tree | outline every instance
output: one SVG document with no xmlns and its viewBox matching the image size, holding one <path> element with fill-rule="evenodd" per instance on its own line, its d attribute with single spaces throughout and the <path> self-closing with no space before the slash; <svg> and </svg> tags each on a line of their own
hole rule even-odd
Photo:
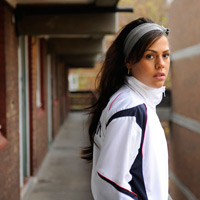
<svg viewBox="0 0 200 200">
<path fill-rule="evenodd" d="M 118 6 L 121 7 L 132 7 L 134 8 L 134 12 L 132 13 L 120 13 L 119 20 L 119 27 L 120 29 L 126 24 L 135 19 L 139 17 L 147 17 L 151 19 L 157 23 L 166 26 L 167 24 L 167 8 L 168 8 L 166 0 L 120 0 Z"/>
</svg>

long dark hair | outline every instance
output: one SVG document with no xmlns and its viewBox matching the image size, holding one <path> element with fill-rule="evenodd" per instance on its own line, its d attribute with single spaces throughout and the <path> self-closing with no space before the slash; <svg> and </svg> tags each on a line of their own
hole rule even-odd
<svg viewBox="0 0 200 200">
<path fill-rule="evenodd" d="M 142 57 L 146 49 L 153 43 L 163 35 L 163 33 L 159 31 L 153 31 L 144 35 L 136 44 L 125 61 L 125 59 L 123 51 L 125 38 L 132 29 L 143 23 L 154 23 L 153 21 L 147 18 L 139 18 L 126 25 L 113 42 L 106 54 L 104 64 L 103 62 L 102 68 L 100 74 L 100 81 L 97 90 L 98 94 L 98 98 L 96 102 L 90 109 L 91 120 L 89 126 L 89 130 L 90 146 L 82 149 L 81 156 L 84 159 L 89 160 L 93 160 L 93 151 L 94 137 L 100 117 L 103 110 L 106 106 L 110 98 L 117 90 L 126 83 L 127 70 L 126 66 L 126 62 L 131 61 L 137 63 Z"/>
</svg>

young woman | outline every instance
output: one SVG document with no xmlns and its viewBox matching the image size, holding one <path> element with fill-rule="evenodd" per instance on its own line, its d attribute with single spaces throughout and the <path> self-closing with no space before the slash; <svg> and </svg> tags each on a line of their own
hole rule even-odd
<svg viewBox="0 0 200 200">
<path fill-rule="evenodd" d="M 92 192 L 95 200 L 127 200 L 131 199 L 138 200 L 168 200 L 168 154 L 167 145 L 164 132 L 156 113 L 156 105 L 161 102 L 165 87 L 163 86 L 167 76 L 170 64 L 170 54 L 169 45 L 167 37 L 169 30 L 161 26 L 146 18 L 139 18 L 125 26 L 108 50 L 102 70 L 99 88 L 99 97 L 96 103 L 92 108 L 91 112 L 92 116 L 89 128 L 89 133 L 91 145 L 82 152 L 83 158 L 93 160 L 92 181 Z"/>
</svg>

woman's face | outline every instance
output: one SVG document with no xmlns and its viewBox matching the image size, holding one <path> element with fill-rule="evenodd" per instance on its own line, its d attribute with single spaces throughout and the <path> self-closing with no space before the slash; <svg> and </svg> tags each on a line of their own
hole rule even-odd
<svg viewBox="0 0 200 200">
<path fill-rule="evenodd" d="M 143 56 L 141 60 L 135 64 L 127 63 L 127 68 L 131 69 L 132 76 L 133 76 L 140 81 L 148 86 L 155 88 L 159 88 L 163 86 L 168 74 L 169 69 L 170 65 L 170 54 L 169 45 L 167 37 L 163 35 L 162 37 L 155 42 L 145 51 Z"/>
</svg>

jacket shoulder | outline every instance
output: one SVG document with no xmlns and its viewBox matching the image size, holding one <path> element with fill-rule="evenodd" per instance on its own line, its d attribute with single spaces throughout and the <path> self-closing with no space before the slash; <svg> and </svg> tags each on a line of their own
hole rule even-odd
<svg viewBox="0 0 200 200">
<path fill-rule="evenodd" d="M 137 94 L 127 86 L 124 86 L 111 97 L 107 105 L 106 109 L 106 113 L 110 116 L 111 116 L 116 113 L 120 111 L 129 109 L 135 107 L 136 107 L 141 104 L 145 104 L 144 103 L 138 95 L 139 94 Z"/>
</svg>

